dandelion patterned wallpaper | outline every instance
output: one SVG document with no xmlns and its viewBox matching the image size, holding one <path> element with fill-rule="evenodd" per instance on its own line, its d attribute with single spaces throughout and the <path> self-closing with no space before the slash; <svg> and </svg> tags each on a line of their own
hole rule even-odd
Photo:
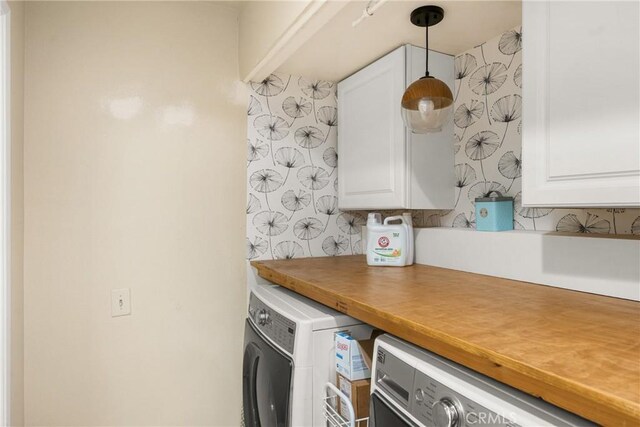
<svg viewBox="0 0 640 427">
<path fill-rule="evenodd" d="M 248 111 L 248 146 L 247 259 L 277 259 L 297 257 L 355 254 L 361 252 L 361 226 L 365 224 L 366 211 L 340 212 L 337 208 L 337 104 L 335 83 L 286 75 L 274 74 L 261 82 L 251 83 Z M 552 230 L 564 232 L 640 235 L 640 209 L 562 209 L 526 208 L 521 205 L 522 135 L 522 29 L 518 27 L 502 34 L 455 57 L 454 118 L 455 176 L 455 208 L 449 211 L 415 210 L 412 214 L 415 227 L 448 227 L 475 228 L 474 200 L 495 191 L 514 197 L 514 228 L 528 230 Z M 397 214 L 402 211 L 382 211 L 384 216 Z"/>
<path fill-rule="evenodd" d="M 337 210 L 337 104 L 335 83 L 280 74 L 272 74 L 263 81 L 251 83 L 248 109 L 247 172 L 248 199 L 247 204 L 247 259 L 282 259 L 313 256 L 327 256 L 360 253 L 361 227 L 365 221 L 361 213 L 345 213 Z"/>
<path fill-rule="evenodd" d="M 437 226 L 475 228 L 474 200 L 495 190 L 514 197 L 514 228 L 530 230 L 554 230 L 564 232 L 630 234 L 640 234 L 640 209 L 558 209 L 526 208 L 521 205 L 522 146 L 522 101 L 521 97 L 522 77 L 522 29 L 518 27 L 465 52 L 455 58 L 454 119 L 455 174 L 456 178 L 456 203 L 453 211 L 413 211 L 415 226 Z"/>
</svg>

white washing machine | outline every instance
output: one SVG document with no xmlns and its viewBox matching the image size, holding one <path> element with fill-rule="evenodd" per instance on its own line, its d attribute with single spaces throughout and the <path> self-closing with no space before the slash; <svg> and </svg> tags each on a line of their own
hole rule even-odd
<svg viewBox="0 0 640 427">
<path fill-rule="evenodd" d="M 371 391 L 370 427 L 408 426 L 417 427 L 462 427 L 485 426 L 530 427 L 555 426 L 559 427 L 594 426 L 593 423 L 550 404 L 427 351 L 414 346 L 390 335 L 381 335 L 375 341 Z"/>
<path fill-rule="evenodd" d="M 335 381 L 335 366 L 334 333 L 347 330 L 357 339 L 370 338 L 372 328 L 354 319 L 283 288 L 275 286 L 258 286 L 251 292 L 245 329 L 243 368 L 243 411 L 245 427 L 325 427 L 326 423 L 323 413 L 323 398 L 325 394 L 325 384 L 329 381 Z"/>
</svg>

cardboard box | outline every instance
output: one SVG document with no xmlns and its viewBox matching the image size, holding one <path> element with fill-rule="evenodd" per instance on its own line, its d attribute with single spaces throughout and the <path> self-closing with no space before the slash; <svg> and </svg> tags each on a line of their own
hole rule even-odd
<svg viewBox="0 0 640 427">
<path fill-rule="evenodd" d="M 336 359 L 336 372 L 348 380 L 353 381 L 370 378 L 371 376 L 371 364 L 375 335 L 370 339 L 360 341 L 356 340 L 347 332 L 338 332 L 335 337 Z"/>
<path fill-rule="evenodd" d="M 350 400 L 354 410 L 355 420 L 369 417 L 370 384 L 370 379 L 365 379 L 353 381 L 350 381 L 337 373 L 337 388 L 344 393 Z M 349 413 L 346 402 L 342 399 L 338 399 L 338 412 L 345 420 L 349 420 Z"/>
</svg>

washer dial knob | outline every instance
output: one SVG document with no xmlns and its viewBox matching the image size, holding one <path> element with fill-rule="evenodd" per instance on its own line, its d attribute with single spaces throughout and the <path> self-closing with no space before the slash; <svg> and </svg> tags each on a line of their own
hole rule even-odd
<svg viewBox="0 0 640 427">
<path fill-rule="evenodd" d="M 461 412 L 453 401 L 447 398 L 443 398 L 433 404 L 433 419 L 436 427 L 456 427 L 460 425 Z"/>
<path fill-rule="evenodd" d="M 258 316 L 258 324 L 262 326 L 267 325 L 270 321 L 270 315 L 269 311 L 263 309 L 259 311 Z"/>
</svg>

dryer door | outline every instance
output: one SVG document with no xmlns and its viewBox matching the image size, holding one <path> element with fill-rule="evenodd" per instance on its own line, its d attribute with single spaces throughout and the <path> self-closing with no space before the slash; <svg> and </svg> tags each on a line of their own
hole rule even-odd
<svg viewBox="0 0 640 427">
<path fill-rule="evenodd" d="M 248 319 L 245 325 L 245 342 L 243 362 L 243 402 L 245 427 L 289 427 L 289 407 L 293 364 L 291 359 L 270 344 L 258 333 Z"/>
<path fill-rule="evenodd" d="M 406 426 L 413 427 L 417 427 L 415 423 L 414 423 L 405 416 L 401 414 L 399 410 L 394 409 L 385 399 L 376 392 L 371 395 L 370 406 L 370 419 L 369 426 L 372 427 L 390 427 L 388 426 L 401 427 Z"/>
</svg>

